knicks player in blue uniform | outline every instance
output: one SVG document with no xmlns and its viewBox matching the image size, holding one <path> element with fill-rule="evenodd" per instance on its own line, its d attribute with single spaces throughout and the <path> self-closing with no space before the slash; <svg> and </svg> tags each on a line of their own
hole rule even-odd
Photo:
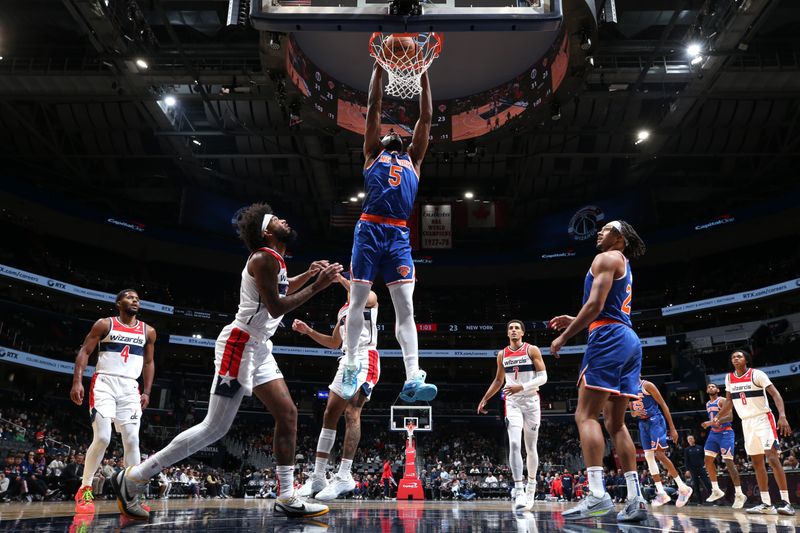
<svg viewBox="0 0 800 533">
<path fill-rule="evenodd" d="M 734 509 L 742 509 L 746 501 L 746 497 L 742 490 L 739 475 L 733 459 L 735 437 L 731 422 L 733 417 L 731 413 L 722 420 L 714 422 L 726 400 L 719 395 L 719 389 L 715 383 L 708 383 L 706 392 L 709 398 L 706 405 L 709 420 L 703 423 L 702 427 L 710 430 L 704 447 L 705 455 L 705 466 L 712 484 L 712 492 L 705 501 L 712 502 L 719 500 L 725 496 L 725 492 L 720 489 L 718 482 L 715 460 L 718 454 L 722 456 L 735 489 Z"/>
<path fill-rule="evenodd" d="M 668 473 L 675 481 L 678 487 L 678 496 L 675 507 L 682 507 L 686 505 L 694 489 L 684 483 L 674 465 L 666 454 L 668 448 L 668 435 L 677 445 L 679 436 L 673 422 L 670 411 L 660 392 L 654 384 L 646 380 L 641 380 L 638 389 L 638 397 L 630 401 L 632 417 L 638 418 L 640 439 L 644 451 L 645 459 L 656 486 L 656 495 L 651 503 L 655 508 L 672 500 L 665 490 L 662 483 L 657 461 L 664 465 Z"/>
<path fill-rule="evenodd" d="M 642 355 L 640 340 L 633 330 L 630 317 L 632 296 L 632 274 L 628 260 L 644 255 L 645 245 L 632 226 L 623 221 L 611 221 L 598 232 L 597 247 L 600 252 L 593 261 L 584 283 L 583 305 L 577 316 L 562 315 L 555 317 L 549 322 L 549 326 L 563 332 L 551 343 L 550 352 L 555 358 L 566 342 L 587 327 L 589 331 L 588 342 L 578 383 L 578 404 L 575 415 L 588 474 L 589 495 L 576 506 L 562 513 L 564 519 L 579 519 L 604 515 L 615 509 L 613 503 L 603 484 L 603 460 L 605 441 L 598 418 L 603 412 L 605 424 L 624 469 L 627 488 L 627 501 L 624 509 L 617 516 L 618 521 L 641 521 L 647 518 L 646 503 L 641 494 L 636 466 L 635 448 L 624 422 L 629 398 L 637 398 Z"/>
<path fill-rule="evenodd" d="M 427 72 L 421 76 L 420 115 L 414 129 L 411 144 L 406 147 L 402 138 L 395 132 L 381 138 L 382 68 L 376 63 L 373 68 L 369 91 L 364 144 L 365 166 L 364 170 L 365 196 L 362 214 L 355 227 L 351 261 L 350 311 L 347 315 L 342 386 L 343 397 L 347 401 L 355 395 L 360 368 L 356 356 L 364 319 L 364 310 L 374 278 L 380 274 L 388 287 L 396 315 L 396 336 L 403 354 L 406 378 L 400 397 L 408 402 L 433 400 L 438 390 L 434 385 L 425 383 L 426 374 L 418 366 L 418 342 L 413 310 L 413 295 L 415 279 L 407 221 L 411 215 L 417 192 L 421 165 L 428 146 L 432 116 L 432 96 Z"/>
</svg>

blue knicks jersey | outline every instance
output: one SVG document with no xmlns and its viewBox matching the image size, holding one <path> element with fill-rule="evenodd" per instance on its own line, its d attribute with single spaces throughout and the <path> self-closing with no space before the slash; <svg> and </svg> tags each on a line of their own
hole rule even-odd
<svg viewBox="0 0 800 533">
<path fill-rule="evenodd" d="M 608 319 L 633 327 L 630 317 L 632 296 L 632 274 L 629 262 L 626 259 L 626 273 L 622 278 L 614 280 L 605 301 L 604 307 L 595 320 Z M 584 285 L 583 304 L 588 300 L 594 278 L 590 268 L 586 276 Z"/>
<path fill-rule="evenodd" d="M 410 157 L 408 153 L 388 152 L 383 149 L 374 162 L 364 170 L 365 198 L 362 209 L 363 213 L 407 221 L 411 215 L 417 192 L 419 180 Z"/>
<path fill-rule="evenodd" d="M 651 418 L 655 416 L 664 416 L 659 405 L 652 396 L 645 391 L 643 387 L 643 381 L 640 381 L 638 389 L 638 400 L 634 400 L 631 404 L 631 408 L 640 418 L 645 419 Z"/>
<path fill-rule="evenodd" d="M 710 421 L 717 417 L 719 413 L 720 409 L 719 403 L 721 398 L 719 397 L 715 400 L 707 402 L 706 407 L 709 418 Z M 721 423 L 719 429 L 711 425 L 709 429 L 713 432 L 721 432 L 733 429 L 730 421 L 725 423 Z"/>
</svg>

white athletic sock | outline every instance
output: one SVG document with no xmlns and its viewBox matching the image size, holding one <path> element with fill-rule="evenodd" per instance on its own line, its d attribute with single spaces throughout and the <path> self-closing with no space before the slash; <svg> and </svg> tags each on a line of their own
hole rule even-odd
<svg viewBox="0 0 800 533">
<path fill-rule="evenodd" d="M 720 490 L 720 488 L 718 482 L 719 481 L 713 481 L 711 482 L 713 490 L 716 490 L 714 491 Z"/>
<path fill-rule="evenodd" d="M 514 488 L 517 489 L 523 489 L 524 487 L 524 480 L 515 481 L 517 480 L 514 481 Z"/>
<path fill-rule="evenodd" d="M 743 494 L 743 492 L 741 486 L 742 485 L 738 485 L 736 486 L 735 487 L 735 492 L 738 496 L 738 494 Z"/>
<path fill-rule="evenodd" d="M 237 413 L 244 394 L 244 389 L 240 388 L 232 397 L 211 394 L 205 419 L 200 423 L 184 431 L 178 435 L 163 449 L 153 454 L 140 464 L 130 469 L 126 481 L 131 486 L 144 483 L 166 467 L 186 458 L 223 437 L 229 429 Z"/>
<path fill-rule="evenodd" d="M 675 479 L 677 485 L 680 491 L 681 490 L 685 490 L 687 487 L 686 485 L 680 477 L 681 476 L 677 476 Z"/>
<path fill-rule="evenodd" d="M 328 458 L 323 458 L 317 457 L 315 460 L 315 466 L 312 476 L 319 478 L 324 478 L 325 476 L 328 462 Z"/>
<path fill-rule="evenodd" d="M 589 485 L 589 489 L 594 496 L 601 499 L 605 493 L 605 489 L 603 483 L 603 468 L 600 466 L 591 466 L 587 468 L 587 473 Z"/>
<path fill-rule="evenodd" d="M 788 490 L 780 490 L 780 496 L 781 500 L 785 502 L 789 502 L 789 497 Z"/>
<path fill-rule="evenodd" d="M 629 471 L 624 474 L 626 482 L 627 488 L 627 499 L 629 500 L 634 499 L 641 496 L 641 492 L 639 484 L 639 480 L 638 475 L 636 471 Z"/>
<path fill-rule="evenodd" d="M 761 491 L 760 494 L 762 502 L 766 505 L 771 505 L 771 500 L 769 492 Z"/>
<path fill-rule="evenodd" d="M 655 484 L 656 488 L 658 493 L 662 493 L 666 492 L 664 490 L 663 483 L 660 481 L 656 481 Z"/>
<path fill-rule="evenodd" d="M 396 321 L 395 331 L 397 340 L 401 347 L 407 380 L 418 372 L 419 366 L 418 340 L 413 308 L 413 294 L 415 282 L 398 283 L 388 287 L 395 311 Z"/>
<path fill-rule="evenodd" d="M 278 481 L 279 491 L 278 497 L 283 498 L 290 497 L 294 490 L 293 484 L 294 478 L 294 465 L 278 465 L 276 468 L 276 473 Z"/>
<path fill-rule="evenodd" d="M 351 472 L 353 460 L 349 459 L 342 458 L 340 464 L 339 468 L 338 473 L 340 477 L 351 477 Z"/>
<path fill-rule="evenodd" d="M 357 359 L 359 341 L 362 331 L 364 323 L 364 311 L 369 295 L 371 288 L 370 284 L 361 282 L 351 282 L 350 287 L 350 296 L 349 307 L 346 319 L 346 336 L 344 344 L 346 348 L 345 352 L 345 364 L 350 365 L 356 365 Z"/>
</svg>

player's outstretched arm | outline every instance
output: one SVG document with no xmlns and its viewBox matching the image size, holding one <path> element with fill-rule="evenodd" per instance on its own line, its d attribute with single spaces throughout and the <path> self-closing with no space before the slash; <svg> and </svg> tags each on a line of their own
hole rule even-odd
<svg viewBox="0 0 800 533">
<path fill-rule="evenodd" d="M 328 260 L 319 260 L 311 263 L 308 269 L 303 273 L 288 279 L 289 286 L 288 287 L 287 294 L 292 294 L 304 286 L 306 282 L 329 264 Z"/>
<path fill-rule="evenodd" d="M 319 344 L 330 349 L 336 349 L 342 346 L 342 340 L 339 323 L 336 325 L 331 335 L 326 335 L 315 330 L 309 326 L 304 321 L 297 319 L 295 319 L 292 324 L 292 329 L 301 334 L 306 335 Z"/>
<path fill-rule="evenodd" d="M 110 327 L 108 319 L 99 319 L 93 325 L 81 346 L 75 361 L 73 379 L 73 384 L 70 393 L 71 400 L 78 405 L 82 404 L 84 397 L 84 388 L 82 382 L 84 372 L 90 356 L 94 351 L 100 340 L 108 334 Z"/>
<path fill-rule="evenodd" d="M 271 316 L 275 317 L 283 315 L 300 306 L 314 295 L 331 285 L 336 280 L 336 276 L 342 271 L 342 266 L 337 263 L 330 264 L 321 271 L 314 282 L 295 293 L 281 298 L 278 293 L 277 279 L 279 270 L 279 264 L 273 255 L 266 252 L 258 252 L 253 254 L 248 263 L 248 271 L 254 276 L 257 288 L 264 304 Z"/>
<path fill-rule="evenodd" d="M 149 404 L 155 370 L 154 363 L 154 346 L 156 339 L 156 330 L 148 325 L 147 330 L 147 336 L 144 348 L 144 357 L 142 373 L 143 381 L 143 390 L 141 394 L 141 406 L 144 410 Z"/>
<path fill-rule="evenodd" d="M 670 411 L 660 392 L 654 384 L 648 381 L 643 381 L 643 389 L 652 396 L 654 400 L 658 403 L 667 422 L 671 439 L 677 444 L 678 442 L 678 434 L 673 422 Z"/>
<path fill-rule="evenodd" d="M 723 420 L 727 420 L 729 416 L 731 421 L 733 418 L 732 409 L 733 411 L 732 397 L 730 392 L 726 392 L 725 402 L 722 405 L 717 415 L 713 421 L 716 424 Z"/>
<path fill-rule="evenodd" d="M 551 344 L 551 355 L 557 356 L 560 349 L 569 339 L 587 327 L 599 314 L 605 304 L 606 299 L 614 281 L 615 273 L 620 266 L 624 262 L 620 254 L 613 254 L 605 252 L 597 255 L 593 261 L 591 268 L 594 278 L 589 297 L 577 315 L 557 338 Z"/>
<path fill-rule="evenodd" d="M 784 403 L 781 395 L 774 385 L 770 384 L 766 389 L 772 398 L 775 404 L 779 414 L 777 424 L 779 432 L 785 437 L 791 436 L 791 428 L 786 417 Z"/>
<path fill-rule="evenodd" d="M 365 129 L 363 151 L 365 158 L 365 166 L 369 166 L 377 153 L 380 147 L 381 116 L 382 100 L 382 80 L 383 70 L 381 66 L 376 62 L 373 67 L 372 75 L 369 88 Z"/>
<path fill-rule="evenodd" d="M 477 410 L 478 414 L 485 414 L 489 412 L 485 408 L 486 403 L 500 390 L 505 380 L 505 370 L 502 363 L 503 353 L 501 350 L 497 355 L 497 369 L 495 377 L 479 404 Z"/>
<path fill-rule="evenodd" d="M 430 86 L 427 70 L 421 77 L 421 84 L 422 90 L 419 103 L 420 109 L 420 116 L 415 126 L 412 138 L 412 142 L 408 149 L 408 152 L 419 176 L 420 167 L 428 147 L 431 127 L 433 106 L 432 103 L 432 92 Z"/>
</svg>

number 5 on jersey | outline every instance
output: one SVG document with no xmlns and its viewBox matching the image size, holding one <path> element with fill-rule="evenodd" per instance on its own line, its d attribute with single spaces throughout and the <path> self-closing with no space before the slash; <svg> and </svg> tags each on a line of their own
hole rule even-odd
<svg viewBox="0 0 800 533">
<path fill-rule="evenodd" d="M 389 185 L 396 187 L 401 183 L 402 173 L 402 167 L 397 165 L 392 165 L 389 172 L 390 176 L 391 176 L 388 181 Z"/>
</svg>

